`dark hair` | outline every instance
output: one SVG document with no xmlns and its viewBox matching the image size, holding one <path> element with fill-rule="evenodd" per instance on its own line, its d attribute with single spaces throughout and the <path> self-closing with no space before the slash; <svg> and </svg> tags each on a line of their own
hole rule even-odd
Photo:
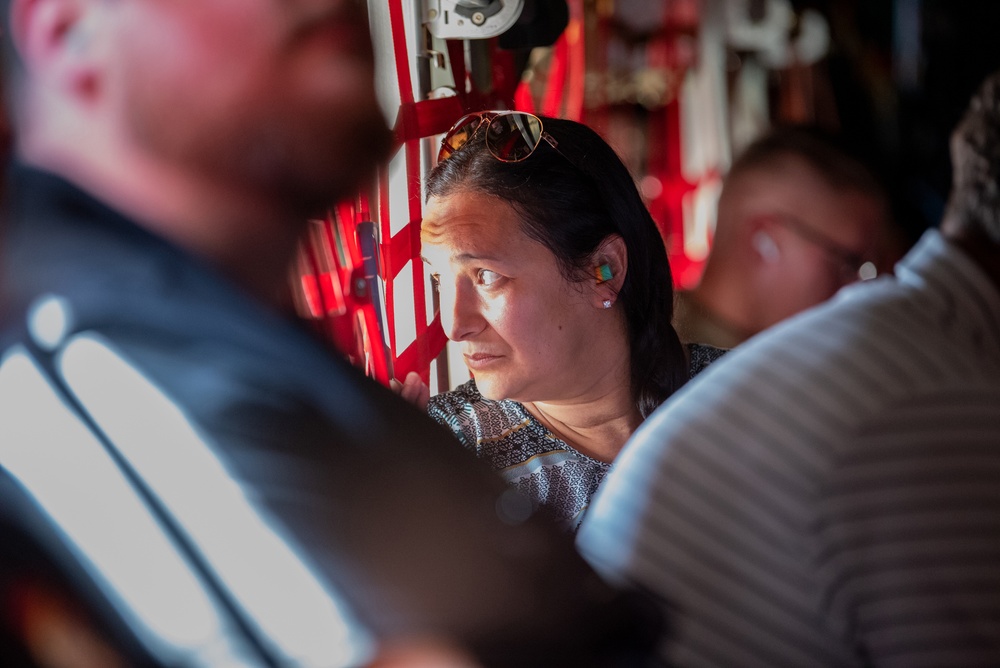
<svg viewBox="0 0 1000 668">
<path fill-rule="evenodd" d="M 747 171 L 772 166 L 782 158 L 795 157 L 802 159 L 831 187 L 838 190 L 851 190 L 866 194 L 886 204 L 887 196 L 881 180 L 869 165 L 872 160 L 863 155 L 859 148 L 846 146 L 844 139 L 813 126 L 780 126 L 772 129 L 748 145 L 739 155 L 730 168 L 726 179 L 732 179 Z"/>
<path fill-rule="evenodd" d="M 905 206 L 891 184 L 881 158 L 871 150 L 852 142 L 845 136 L 811 125 L 786 125 L 774 127 L 748 145 L 737 157 L 726 176 L 722 197 L 726 198 L 727 184 L 734 183 L 747 173 L 783 167 L 790 160 L 801 160 L 834 193 L 855 193 L 863 196 L 880 207 L 882 214 L 877 220 L 876 238 L 873 258 L 881 271 L 890 270 L 914 240 L 910 231 L 903 228 L 898 221 L 906 219 Z M 727 233 L 724 228 L 715 230 L 717 243 L 721 246 Z"/>
<path fill-rule="evenodd" d="M 986 79 L 972 99 L 964 117 L 952 134 L 950 146 L 953 166 L 953 187 L 948 203 L 948 217 L 953 223 L 980 234 L 985 234 L 996 243 L 1000 243 L 1000 71 Z"/>
<path fill-rule="evenodd" d="M 738 156 L 729 170 L 730 176 L 745 170 L 766 165 L 783 156 L 795 156 L 804 160 L 824 178 L 833 188 L 856 190 L 881 198 L 885 196 L 879 181 L 858 149 L 845 145 L 844 140 L 822 129 L 806 125 L 787 125 L 773 128 L 749 144 Z"/>
<path fill-rule="evenodd" d="M 541 117 L 545 129 L 558 143 L 558 152 L 543 140 L 529 159 L 516 163 L 505 163 L 493 158 L 485 146 L 485 132 L 479 132 L 465 145 L 433 170 L 427 182 L 427 197 L 446 197 L 466 190 L 496 197 L 509 203 L 520 216 L 525 234 L 547 247 L 557 257 L 568 280 L 579 280 L 584 270 L 590 275 L 592 256 L 609 236 L 619 234 L 626 244 L 628 267 L 618 298 L 625 312 L 629 342 L 631 389 L 641 415 L 645 418 L 688 378 L 685 353 L 671 323 L 673 306 L 672 278 L 662 238 L 640 196 L 631 175 L 612 148 L 593 130 L 577 122 Z"/>
</svg>

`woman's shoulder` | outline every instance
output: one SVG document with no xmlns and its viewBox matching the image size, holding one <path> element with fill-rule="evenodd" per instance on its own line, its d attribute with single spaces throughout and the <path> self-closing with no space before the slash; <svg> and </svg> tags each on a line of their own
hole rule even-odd
<svg viewBox="0 0 1000 668">
<path fill-rule="evenodd" d="M 689 378 L 693 378 L 710 365 L 729 352 L 729 349 L 720 348 L 709 345 L 693 343 L 685 344 L 689 362 Z"/>
</svg>

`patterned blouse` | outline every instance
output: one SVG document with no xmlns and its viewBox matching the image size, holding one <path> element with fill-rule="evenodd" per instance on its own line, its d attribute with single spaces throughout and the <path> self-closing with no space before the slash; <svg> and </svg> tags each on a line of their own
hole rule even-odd
<svg viewBox="0 0 1000 668">
<path fill-rule="evenodd" d="M 572 531 L 577 529 L 591 498 L 601 484 L 611 465 L 583 454 L 553 434 L 518 402 L 510 400 L 491 401 L 482 397 L 474 381 L 470 380 L 454 390 L 431 398 L 428 407 L 430 416 L 452 430 L 462 443 L 483 459 L 511 485 L 531 500 L 536 508 L 545 508 L 565 528 Z M 686 346 L 690 359 L 690 377 L 694 376 L 727 351 L 707 346 L 693 344 Z"/>
</svg>

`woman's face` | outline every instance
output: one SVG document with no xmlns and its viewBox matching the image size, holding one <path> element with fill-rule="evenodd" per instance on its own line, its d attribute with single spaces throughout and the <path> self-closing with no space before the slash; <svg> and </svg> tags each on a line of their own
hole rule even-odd
<svg viewBox="0 0 1000 668">
<path fill-rule="evenodd" d="M 426 206 L 422 227 L 422 257 L 439 286 L 442 325 L 449 339 L 460 345 L 466 362 L 483 396 L 490 399 L 512 399 L 520 401 L 556 401 L 570 398 L 590 390 L 598 381 L 594 373 L 600 365 L 600 338 L 594 330 L 600 316 L 600 302 L 587 283 L 567 281 L 552 251 L 522 233 L 520 219 L 509 204 L 493 197 L 461 191 L 445 198 L 431 198 Z"/>
</svg>

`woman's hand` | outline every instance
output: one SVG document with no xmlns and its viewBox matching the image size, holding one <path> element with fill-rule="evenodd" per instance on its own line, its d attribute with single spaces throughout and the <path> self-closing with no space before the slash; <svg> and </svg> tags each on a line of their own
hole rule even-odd
<svg viewBox="0 0 1000 668">
<path fill-rule="evenodd" d="M 429 386 L 423 382 L 419 374 L 411 371 L 406 377 L 402 383 L 395 379 L 391 379 L 390 384 L 391 388 L 404 399 L 414 404 L 422 410 L 426 410 L 429 400 Z"/>
</svg>

